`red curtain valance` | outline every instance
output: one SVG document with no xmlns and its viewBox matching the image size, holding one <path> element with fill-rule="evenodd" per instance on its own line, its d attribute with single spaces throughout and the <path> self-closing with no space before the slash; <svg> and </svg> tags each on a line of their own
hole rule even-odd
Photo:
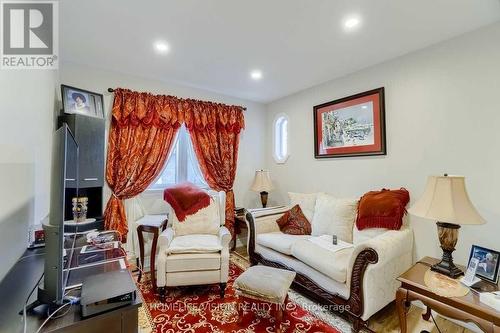
<svg viewBox="0 0 500 333">
<path fill-rule="evenodd" d="M 112 117 L 118 126 L 153 126 L 167 129 L 170 128 L 178 128 L 184 122 L 189 130 L 197 130 L 221 128 L 238 133 L 244 128 L 244 117 L 243 112 L 244 108 L 240 106 L 232 106 L 219 103 L 210 102 L 191 99 L 185 99 L 174 96 L 166 95 L 155 95 L 144 92 L 137 92 L 126 89 L 119 88 L 114 90 L 114 101 L 112 111 Z"/>
</svg>

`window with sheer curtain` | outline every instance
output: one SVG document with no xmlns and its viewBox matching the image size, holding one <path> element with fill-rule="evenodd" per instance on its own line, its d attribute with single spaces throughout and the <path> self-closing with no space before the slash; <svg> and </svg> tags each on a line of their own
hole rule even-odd
<svg viewBox="0 0 500 333">
<path fill-rule="evenodd" d="M 205 181 L 202 174 L 194 151 L 188 131 L 183 124 L 177 134 L 176 140 L 168 158 L 166 165 L 158 178 L 148 189 L 163 189 L 168 186 L 185 181 L 188 181 L 197 185 L 203 188 L 208 188 L 208 185 Z"/>
</svg>

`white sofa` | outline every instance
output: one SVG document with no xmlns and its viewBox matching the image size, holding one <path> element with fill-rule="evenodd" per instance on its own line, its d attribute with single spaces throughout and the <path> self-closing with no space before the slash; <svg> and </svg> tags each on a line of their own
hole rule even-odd
<svg viewBox="0 0 500 333">
<path fill-rule="evenodd" d="M 297 193 L 290 193 L 291 202 L 290 206 L 249 211 L 246 216 L 249 233 L 247 246 L 252 265 L 261 264 L 293 270 L 298 274 L 292 287 L 322 304 L 342 306 L 331 308 L 340 310 L 352 320 L 355 331 L 367 325 L 367 320 L 374 314 L 395 299 L 395 294 L 399 284 L 395 279 L 410 267 L 413 261 L 413 232 L 405 223 L 400 230 L 373 229 L 357 230 L 355 223 L 357 208 L 357 200 L 349 199 L 339 199 L 324 193 L 301 194 Z M 301 236 L 282 234 L 276 220 L 295 204 L 299 204 L 304 214 L 312 224 L 312 236 Z M 340 240 L 350 243 L 352 247 L 333 252 L 307 239 L 324 234 L 337 235 Z"/>
</svg>

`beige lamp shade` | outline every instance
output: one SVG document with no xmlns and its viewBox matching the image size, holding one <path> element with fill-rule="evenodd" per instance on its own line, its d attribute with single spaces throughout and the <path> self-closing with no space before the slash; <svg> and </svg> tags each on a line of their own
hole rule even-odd
<svg viewBox="0 0 500 333">
<path fill-rule="evenodd" d="M 270 171 L 264 170 L 258 170 L 255 172 L 255 176 L 253 184 L 251 188 L 253 191 L 260 192 L 267 192 L 273 189 L 273 187 L 269 172 Z"/>
<path fill-rule="evenodd" d="M 465 177 L 461 176 L 456 176 L 447 175 L 443 176 L 429 176 L 425 190 L 421 198 L 408 210 L 410 214 L 436 221 L 462 225 L 473 225 L 486 223 L 485 221 L 479 214 L 470 200 L 465 187 Z"/>
</svg>

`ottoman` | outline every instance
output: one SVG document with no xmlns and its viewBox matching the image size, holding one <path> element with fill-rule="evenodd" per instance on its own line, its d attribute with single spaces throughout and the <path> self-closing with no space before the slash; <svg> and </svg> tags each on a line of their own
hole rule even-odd
<svg viewBox="0 0 500 333">
<path fill-rule="evenodd" d="M 295 278 L 296 272 L 265 266 L 251 266 L 237 278 L 233 285 L 239 300 L 238 307 L 239 320 L 241 321 L 244 314 L 244 305 L 242 299 L 256 300 L 271 303 L 276 309 L 276 331 L 281 332 L 281 322 L 283 318 L 284 307 L 287 299 L 287 294 L 291 284 Z"/>
</svg>

